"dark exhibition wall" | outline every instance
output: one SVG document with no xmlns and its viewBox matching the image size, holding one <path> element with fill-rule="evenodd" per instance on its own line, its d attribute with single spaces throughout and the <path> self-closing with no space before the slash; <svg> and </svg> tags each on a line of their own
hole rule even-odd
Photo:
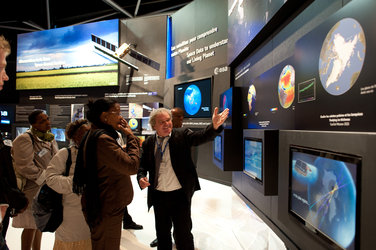
<svg viewBox="0 0 376 250">
<path fill-rule="evenodd" d="M 9 35 L 13 51 L 9 58 L 7 71 L 12 78 L 0 94 L 1 130 L 12 139 L 27 128 L 27 114 L 36 108 L 45 110 L 50 116 L 56 135 L 61 139 L 59 146 L 65 145 L 64 138 L 59 137 L 66 123 L 85 114 L 84 105 L 90 98 L 109 97 L 120 101 L 122 112 L 141 139 L 151 134 L 151 128 L 147 126 L 147 118 L 152 108 L 181 106 L 185 112 L 183 126 L 196 130 L 209 125 L 214 107 L 229 108 L 231 114 L 222 133 L 213 142 L 191 149 L 200 177 L 228 185 L 262 218 L 284 242 L 288 249 L 370 249 L 373 245 L 372 227 L 376 219 L 372 191 L 376 188 L 373 180 L 376 175 L 374 168 L 375 157 L 372 151 L 376 146 L 376 130 L 373 125 L 376 121 L 374 71 L 372 67 L 376 51 L 372 47 L 376 42 L 376 34 L 373 30 L 376 2 L 372 0 L 306 0 L 271 1 L 253 0 L 196 0 L 172 14 L 113 20 L 107 24 L 96 22 L 90 25 L 79 25 L 64 29 L 54 29 L 27 35 L 19 42 L 15 33 Z M 131 51 L 118 63 L 113 54 L 112 45 L 118 46 L 124 43 L 130 44 Z M 40 38 L 31 43 L 39 53 L 29 58 L 25 39 L 40 34 Z M 200 104 L 186 106 L 186 94 L 188 90 L 198 96 Z M 68 86 L 60 84 L 70 81 L 50 82 L 63 77 L 80 78 L 77 82 Z M 80 56 L 74 60 L 63 55 L 73 50 Z M 40 79 L 47 80 L 31 90 L 31 82 L 41 83 Z M 38 67 L 31 72 L 26 66 Z M 100 25 L 111 25 L 105 29 Z"/>
<path fill-rule="evenodd" d="M 212 77 L 212 82 L 211 93 L 204 93 L 212 97 L 211 108 L 219 107 L 219 95 L 224 91 L 230 87 L 230 70 L 227 64 L 227 17 L 227 1 L 207 0 L 201 0 L 193 2 L 171 15 L 171 57 L 166 59 L 171 61 L 171 78 L 167 79 L 164 88 L 164 106 L 169 107 L 174 107 L 174 86 L 204 78 Z M 231 172 L 226 172 L 222 171 L 213 163 L 212 158 L 207 156 L 213 154 L 213 143 L 207 143 L 194 149 L 194 154 L 197 160 L 198 172 L 199 176 L 211 180 L 226 184 L 231 186 Z M 212 120 L 210 118 L 185 118 L 182 125 L 196 129 L 203 128 Z"/>
<path fill-rule="evenodd" d="M 243 152 L 238 156 L 243 158 L 243 171 L 233 172 L 232 184 L 234 189 L 280 237 L 289 249 L 367 249 L 373 246 L 371 227 L 376 219 L 373 213 L 375 204 L 370 196 L 375 187 L 372 180 L 375 175 L 372 150 L 375 146 L 375 129 L 373 125 L 376 116 L 374 101 L 373 65 L 375 36 L 373 30 L 375 1 L 353 0 L 351 1 L 313 1 L 303 9 L 297 8 L 292 18 L 283 22 L 250 52 L 245 56 L 242 50 L 234 60 L 232 79 L 235 86 L 242 90 L 240 101 L 243 136 L 251 139 L 237 142 L 243 144 Z M 271 168 L 279 174 L 275 184 L 279 187 L 276 194 L 266 195 L 264 189 L 267 180 L 274 179 L 275 175 L 267 172 Z M 272 131 L 279 131 L 278 136 L 268 141 L 256 134 L 260 133 L 265 136 Z M 278 148 L 277 154 L 271 155 L 266 145 Z M 264 160 L 267 156 L 276 162 L 273 167 Z M 246 47 L 252 47 L 252 40 Z M 274 18 L 281 14 L 277 11 Z M 280 8 L 287 7 L 288 2 Z"/>
</svg>

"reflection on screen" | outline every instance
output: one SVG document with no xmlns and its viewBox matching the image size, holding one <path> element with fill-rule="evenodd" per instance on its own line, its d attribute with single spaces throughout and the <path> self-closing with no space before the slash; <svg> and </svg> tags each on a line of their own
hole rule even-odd
<svg viewBox="0 0 376 250">
<path fill-rule="evenodd" d="M 291 169 L 291 176 L 290 211 L 315 228 L 322 234 L 330 239 L 343 248 L 350 249 L 355 249 L 354 244 L 356 232 L 356 210 L 357 192 L 356 179 L 357 161 L 352 158 L 346 157 L 339 157 L 327 152 L 319 154 L 315 151 L 305 151 L 292 149 L 290 163 Z"/>
<path fill-rule="evenodd" d="M 259 140 L 246 138 L 244 141 L 244 172 L 252 177 L 261 181 L 262 181 L 262 141 Z"/>
</svg>

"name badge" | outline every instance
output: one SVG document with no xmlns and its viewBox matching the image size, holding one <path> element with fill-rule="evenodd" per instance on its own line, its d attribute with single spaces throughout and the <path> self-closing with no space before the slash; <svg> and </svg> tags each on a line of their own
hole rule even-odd
<svg viewBox="0 0 376 250">
<path fill-rule="evenodd" d="M 48 150 L 45 148 L 43 148 L 38 154 L 39 157 L 43 157 L 47 152 L 48 154 Z"/>
</svg>

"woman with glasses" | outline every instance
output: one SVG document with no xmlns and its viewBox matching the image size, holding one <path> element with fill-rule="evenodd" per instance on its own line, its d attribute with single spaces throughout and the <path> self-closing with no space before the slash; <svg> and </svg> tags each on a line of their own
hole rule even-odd
<svg viewBox="0 0 376 250">
<path fill-rule="evenodd" d="M 92 249 L 119 249 L 120 245 L 122 219 L 125 207 L 133 200 L 133 190 L 130 175 L 136 174 L 139 166 L 139 143 L 138 138 L 134 136 L 129 126 L 126 121 L 120 114 L 120 106 L 115 100 L 99 99 L 94 102 L 90 101 L 88 105 L 87 119 L 91 122 L 91 128 L 87 134 L 82 139 L 77 156 L 76 167 L 73 182 L 73 191 L 78 194 L 82 194 L 81 203 L 85 218 L 90 228 L 91 234 Z M 117 131 L 121 132 L 126 135 L 127 147 L 123 148 L 117 142 L 118 135 Z"/>
</svg>

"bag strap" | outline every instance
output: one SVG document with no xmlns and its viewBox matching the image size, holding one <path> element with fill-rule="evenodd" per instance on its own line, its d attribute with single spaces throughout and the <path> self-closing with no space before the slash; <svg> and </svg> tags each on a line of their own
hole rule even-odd
<svg viewBox="0 0 376 250">
<path fill-rule="evenodd" d="M 68 157 L 66 163 L 66 168 L 64 177 L 65 176 L 69 176 L 70 167 L 72 163 L 71 156 L 71 149 L 68 147 L 66 147 L 66 148 L 68 152 Z"/>
<path fill-rule="evenodd" d="M 30 137 L 32 142 L 33 148 L 34 146 L 34 139 L 32 134 L 27 132 L 25 133 L 28 134 Z"/>
</svg>

